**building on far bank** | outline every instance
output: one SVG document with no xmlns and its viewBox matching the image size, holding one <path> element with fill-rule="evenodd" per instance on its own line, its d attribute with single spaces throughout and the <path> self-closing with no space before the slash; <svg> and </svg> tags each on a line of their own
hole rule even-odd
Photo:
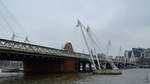
<svg viewBox="0 0 150 84">
<path fill-rule="evenodd" d="M 132 57 L 132 53 L 133 53 L 135 58 L 137 64 L 138 63 L 140 65 L 150 65 L 150 48 L 132 48 L 132 50 L 125 50 L 124 55 L 128 61 L 129 62 Z"/>
<path fill-rule="evenodd" d="M 23 68 L 23 62 L 21 61 L 12 61 L 0 60 L 0 68 Z"/>
<path fill-rule="evenodd" d="M 126 62 L 125 56 L 116 56 L 114 60 L 118 61 L 119 62 Z"/>
<path fill-rule="evenodd" d="M 143 53 L 143 55 L 139 60 L 139 64 L 142 65 L 150 65 L 150 49 L 146 49 Z"/>
</svg>

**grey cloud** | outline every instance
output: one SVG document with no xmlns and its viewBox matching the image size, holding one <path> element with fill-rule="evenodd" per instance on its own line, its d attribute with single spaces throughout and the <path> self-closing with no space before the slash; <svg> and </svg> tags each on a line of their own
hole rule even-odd
<svg viewBox="0 0 150 84">
<path fill-rule="evenodd" d="M 150 4 L 149 6 L 150 1 L 148 0 L 52 0 L 17 0 L 2 0 L 9 10 L 13 13 L 16 18 L 24 28 L 24 30 L 20 28 L 15 28 L 16 32 L 17 32 L 23 36 L 25 36 L 23 32 L 26 31 L 28 32 L 29 36 L 30 39 L 33 40 L 33 43 L 38 43 L 47 46 L 59 48 L 66 42 L 68 41 L 72 42 L 73 45 L 75 49 L 75 51 L 81 51 L 86 50 L 86 48 L 83 42 L 83 41 L 80 30 L 76 28 L 75 29 L 76 21 L 79 17 L 84 24 L 86 24 L 90 26 L 100 42 L 102 42 L 103 46 L 105 47 L 107 43 L 108 40 L 112 40 L 112 47 L 113 45 L 112 53 L 113 55 L 117 55 L 119 50 L 120 45 L 121 46 L 125 49 L 130 49 L 133 47 L 150 47 L 149 45 L 149 41 L 148 37 L 150 34 L 149 35 L 150 19 Z M 8 32 L 7 35 L 3 29 L 1 37 L 7 38 L 11 35 Z M 49 41 L 48 43 L 42 44 L 42 43 L 46 42 Z M 7 32 L 10 29 L 6 28 Z"/>
</svg>

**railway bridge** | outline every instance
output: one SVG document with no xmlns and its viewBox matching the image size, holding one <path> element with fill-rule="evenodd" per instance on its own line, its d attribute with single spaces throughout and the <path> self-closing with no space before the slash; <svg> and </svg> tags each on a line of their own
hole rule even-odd
<svg viewBox="0 0 150 84">
<path fill-rule="evenodd" d="M 89 55 L 87 54 L 75 52 L 74 51 L 72 47 L 72 44 L 68 42 L 65 46 L 64 49 L 58 49 L 46 47 L 43 46 L 26 43 L 9 40 L 4 39 L 0 39 L 0 60 L 17 61 L 23 61 L 24 72 L 27 73 L 38 73 L 55 72 L 83 72 L 92 71 L 92 65 L 90 60 L 91 60 Z M 114 61 L 116 65 L 120 64 L 120 67 L 123 67 L 125 63 L 121 62 Z M 95 56 L 93 56 L 95 63 L 98 66 L 97 60 Z M 99 59 L 100 63 L 102 64 L 105 62 L 104 59 Z M 131 63 L 126 63 L 127 66 L 127 64 L 129 65 Z M 108 67 L 110 68 L 109 65 Z M 88 69 L 87 67 L 88 65 Z"/>
<path fill-rule="evenodd" d="M 67 43 L 64 48 L 65 49 L 58 49 L 41 46 L 27 43 L 20 42 L 9 40 L 4 39 L 0 39 L 0 60 L 17 61 L 23 61 L 24 68 L 24 72 L 29 73 L 27 72 L 31 73 L 50 72 L 77 72 L 81 71 L 81 64 L 82 66 L 82 71 L 90 71 L 92 70 L 91 66 L 91 62 L 89 60 L 89 56 L 90 55 L 86 54 L 75 52 L 73 50 L 71 43 Z M 89 65 L 89 69 L 88 70 L 85 68 L 87 64 Z"/>
</svg>

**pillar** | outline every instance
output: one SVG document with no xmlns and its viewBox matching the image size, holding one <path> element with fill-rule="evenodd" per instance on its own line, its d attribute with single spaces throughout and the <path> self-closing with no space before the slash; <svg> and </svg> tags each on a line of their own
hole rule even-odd
<svg viewBox="0 0 150 84">
<path fill-rule="evenodd" d="M 27 73 L 41 73 L 54 72 L 63 72 L 63 62 L 55 62 L 51 63 L 53 62 L 49 63 L 35 62 L 24 62 L 24 72 Z"/>
<path fill-rule="evenodd" d="M 82 70 L 83 68 L 82 72 L 86 72 L 86 63 L 84 62 L 81 64 L 83 65 Z"/>
<path fill-rule="evenodd" d="M 89 61 L 89 71 L 94 71 L 92 69 L 92 65 Z"/>
<path fill-rule="evenodd" d="M 76 66 L 76 61 L 74 60 L 67 60 L 65 61 L 64 62 L 64 72 L 76 72 L 76 67 L 75 64 Z"/>
<path fill-rule="evenodd" d="M 56 73 L 63 72 L 76 72 L 77 70 L 75 64 L 76 66 L 76 61 L 74 60 L 64 60 L 66 61 L 56 62 L 48 62 L 40 61 L 42 62 L 36 61 L 31 61 L 33 62 L 29 61 L 25 61 L 23 62 L 24 64 L 24 72 L 27 73 L 42 73 L 53 72 L 51 73 L 56 72 Z"/>
<path fill-rule="evenodd" d="M 76 72 L 81 72 L 81 65 L 79 61 L 77 62 L 76 63 Z"/>
</svg>

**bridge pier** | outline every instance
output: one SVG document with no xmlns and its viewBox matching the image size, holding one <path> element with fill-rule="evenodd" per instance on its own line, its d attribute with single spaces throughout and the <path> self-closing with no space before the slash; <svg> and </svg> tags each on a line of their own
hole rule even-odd
<svg viewBox="0 0 150 84">
<path fill-rule="evenodd" d="M 25 61 L 23 62 L 24 64 L 24 72 L 27 73 L 52 73 L 67 72 L 76 72 L 77 71 L 76 66 L 76 61 L 74 60 L 64 60 L 66 61 L 54 62 L 37 62 L 31 61 L 33 62 L 29 61 Z"/>
<path fill-rule="evenodd" d="M 87 71 L 86 68 L 86 63 L 84 61 L 82 64 L 82 72 L 86 72 Z"/>
<path fill-rule="evenodd" d="M 64 61 L 63 70 L 63 72 L 76 72 L 77 71 L 76 68 L 76 62 L 78 61 L 72 60 L 66 60 L 68 61 Z"/>
<path fill-rule="evenodd" d="M 88 65 L 89 63 L 89 70 L 90 72 L 94 70 L 92 70 L 92 65 L 89 61 Z"/>
<path fill-rule="evenodd" d="M 82 72 L 81 69 L 81 63 L 78 61 L 76 64 L 76 68 L 77 72 Z"/>
<path fill-rule="evenodd" d="M 92 68 L 92 64 L 91 63 L 86 61 L 87 62 L 82 62 L 82 72 L 92 72 L 93 71 Z"/>
<path fill-rule="evenodd" d="M 61 62 L 56 62 L 52 63 L 48 62 L 50 63 L 35 62 L 24 61 L 24 72 L 27 73 L 41 73 L 54 72 L 62 72 L 63 68 L 63 66 Z"/>
<path fill-rule="evenodd" d="M 106 67 L 108 69 L 112 69 L 113 68 L 110 64 L 110 63 L 107 62 Z"/>
<path fill-rule="evenodd" d="M 88 61 L 80 61 L 76 62 L 76 72 L 89 72 L 93 71 L 92 68 L 92 64 Z M 87 66 L 88 64 L 88 68 Z"/>
</svg>

